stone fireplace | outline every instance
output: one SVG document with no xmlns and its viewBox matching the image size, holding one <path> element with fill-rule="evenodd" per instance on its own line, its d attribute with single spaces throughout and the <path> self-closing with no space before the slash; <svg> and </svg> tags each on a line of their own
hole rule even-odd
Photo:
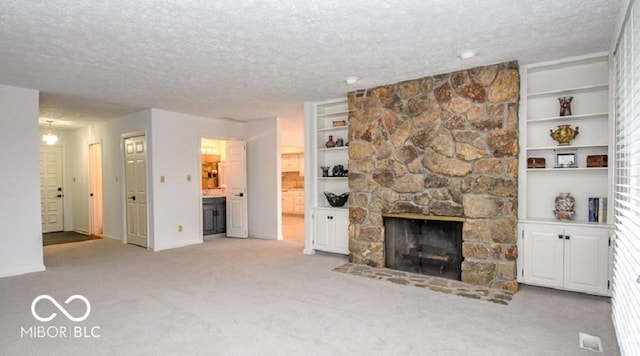
<svg viewBox="0 0 640 356">
<path fill-rule="evenodd" d="M 458 218 L 462 223 L 462 257 L 460 279 L 466 283 L 516 291 L 517 222 L 518 123 L 519 78 L 517 62 L 513 61 L 446 74 L 423 78 L 349 93 L 349 207 L 349 249 L 351 262 L 376 267 L 386 267 L 384 214 L 413 214 L 432 220 L 436 217 Z"/>
</svg>

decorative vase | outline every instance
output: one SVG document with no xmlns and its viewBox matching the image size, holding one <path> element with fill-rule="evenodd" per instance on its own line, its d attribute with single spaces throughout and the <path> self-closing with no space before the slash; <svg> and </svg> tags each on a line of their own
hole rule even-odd
<svg viewBox="0 0 640 356">
<path fill-rule="evenodd" d="M 560 109 L 559 116 L 570 116 L 572 115 L 571 110 L 571 102 L 573 99 L 572 95 L 568 97 L 560 97 L 558 98 L 560 105 Z"/>
<path fill-rule="evenodd" d="M 341 138 L 337 138 L 336 141 L 336 146 L 339 147 L 343 147 L 344 145 L 344 140 Z"/>
<path fill-rule="evenodd" d="M 550 130 L 550 135 L 553 139 L 557 141 L 560 146 L 568 146 L 573 139 L 579 134 L 579 126 L 574 129 L 569 125 L 564 125 L 557 125 L 558 128 L 554 131 L 555 130 Z"/>
<path fill-rule="evenodd" d="M 575 204 L 575 198 L 569 193 L 559 193 L 555 198 L 555 208 L 554 213 L 557 218 L 563 220 L 572 220 L 575 214 L 574 208 Z"/>
<path fill-rule="evenodd" d="M 326 147 L 328 148 L 332 148 L 336 146 L 336 142 L 333 140 L 333 136 L 331 135 L 329 135 L 329 139 L 328 140 L 325 144 Z"/>
</svg>

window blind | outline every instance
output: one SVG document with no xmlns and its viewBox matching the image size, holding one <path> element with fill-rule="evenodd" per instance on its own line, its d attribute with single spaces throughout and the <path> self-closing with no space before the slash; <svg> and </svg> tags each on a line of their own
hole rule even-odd
<svg viewBox="0 0 640 356">
<path fill-rule="evenodd" d="M 640 9 L 634 1 L 629 8 L 614 55 L 614 71 L 613 75 L 615 128 L 614 213 L 615 234 L 612 300 L 613 320 L 620 348 L 623 355 L 640 355 L 640 174 Z"/>
</svg>

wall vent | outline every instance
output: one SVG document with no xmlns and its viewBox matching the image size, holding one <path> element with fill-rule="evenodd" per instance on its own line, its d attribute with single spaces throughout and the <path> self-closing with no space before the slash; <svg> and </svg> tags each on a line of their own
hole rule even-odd
<svg viewBox="0 0 640 356">
<path fill-rule="evenodd" d="M 579 335 L 579 344 L 581 348 L 597 352 L 602 352 L 602 343 L 600 337 L 595 336 L 580 332 Z"/>
</svg>

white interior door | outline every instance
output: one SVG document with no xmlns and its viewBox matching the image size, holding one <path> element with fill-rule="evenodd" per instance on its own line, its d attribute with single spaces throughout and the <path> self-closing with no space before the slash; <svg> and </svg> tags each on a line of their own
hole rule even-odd
<svg viewBox="0 0 640 356">
<path fill-rule="evenodd" d="M 125 176 L 127 240 L 128 243 L 147 247 L 147 211 L 146 200 L 147 196 L 146 185 L 146 143 L 145 136 L 138 136 L 125 139 L 124 143 L 125 149 Z"/>
<path fill-rule="evenodd" d="M 102 209 L 102 147 L 100 143 L 96 143 L 89 146 L 89 173 L 90 195 L 89 199 L 90 215 L 90 233 L 97 236 L 102 236 L 103 232 Z"/>
<path fill-rule="evenodd" d="M 247 187 L 246 168 L 246 141 L 227 141 L 226 154 L 226 169 L 227 175 L 226 179 L 227 211 L 227 236 L 234 237 L 244 238 L 248 237 Z"/>
<path fill-rule="evenodd" d="M 62 148 L 54 146 L 41 146 L 40 151 L 40 174 L 41 196 L 42 231 L 45 233 L 49 232 L 62 231 L 64 228 L 63 223 L 64 217 L 62 184 L 63 180 L 62 163 Z"/>
</svg>

